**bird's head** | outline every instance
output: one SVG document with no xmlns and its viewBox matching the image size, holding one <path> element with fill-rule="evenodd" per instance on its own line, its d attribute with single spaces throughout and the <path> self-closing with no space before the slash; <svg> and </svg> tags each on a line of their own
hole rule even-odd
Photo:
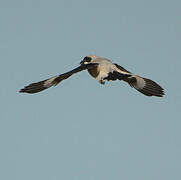
<svg viewBox="0 0 181 180">
<path fill-rule="evenodd" d="M 90 64 L 91 63 L 95 61 L 95 60 L 99 57 L 94 55 L 90 55 L 85 57 L 84 58 L 80 63 L 82 65 Z"/>
</svg>

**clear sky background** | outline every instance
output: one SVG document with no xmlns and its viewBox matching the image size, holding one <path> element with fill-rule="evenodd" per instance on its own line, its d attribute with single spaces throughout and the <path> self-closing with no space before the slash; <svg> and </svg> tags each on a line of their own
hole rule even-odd
<svg viewBox="0 0 181 180">
<path fill-rule="evenodd" d="M 180 77 L 181 55 L 181 0 L 175 0 L 75 0 L 0 0 L 0 7 L 0 112 L 0 179 L 5 180 L 113 180 L 181 180 L 181 88 Z M 106 57 L 121 65 L 130 71 L 154 80 L 166 89 L 166 96 L 162 98 L 144 96 L 123 82 L 110 82 L 103 86 L 96 81 L 85 71 L 73 76 L 56 87 L 34 95 L 24 94 L 19 94 L 18 90 L 29 83 L 36 82 L 67 71 L 78 66 L 83 57 L 90 54 Z"/>
</svg>

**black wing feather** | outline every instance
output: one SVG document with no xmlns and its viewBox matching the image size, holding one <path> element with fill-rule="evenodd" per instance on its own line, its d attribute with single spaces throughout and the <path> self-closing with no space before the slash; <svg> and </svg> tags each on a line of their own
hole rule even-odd
<svg viewBox="0 0 181 180">
<path fill-rule="evenodd" d="M 70 71 L 48 79 L 38 82 L 30 84 L 19 91 L 21 93 L 31 93 L 29 94 L 37 93 L 46 89 L 52 86 L 55 86 L 63 80 L 67 79 L 68 78 L 72 75 L 79 72 L 84 70 L 93 68 L 94 67 L 98 65 L 95 63 L 90 63 L 92 64 L 82 65 Z"/>
</svg>

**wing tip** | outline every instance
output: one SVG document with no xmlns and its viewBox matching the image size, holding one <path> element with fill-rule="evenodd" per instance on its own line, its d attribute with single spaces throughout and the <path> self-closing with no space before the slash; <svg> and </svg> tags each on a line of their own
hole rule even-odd
<svg viewBox="0 0 181 180">
<path fill-rule="evenodd" d="M 32 94 L 37 92 L 32 92 L 27 90 L 26 87 L 24 88 L 19 90 L 18 92 L 21 93 L 25 93 Z"/>
<path fill-rule="evenodd" d="M 25 93 L 25 90 L 23 89 L 21 89 L 17 92 L 21 93 Z"/>
<path fill-rule="evenodd" d="M 165 95 L 165 91 L 160 85 L 153 81 L 152 80 L 140 77 L 138 78 L 140 78 L 138 82 L 137 80 L 136 83 L 139 82 L 141 84 L 142 82 L 142 87 L 137 88 L 139 87 L 136 87 L 136 88 L 138 91 L 147 96 L 148 96 L 164 97 Z M 134 85 L 133 83 L 133 87 L 135 87 Z M 144 80 L 144 84 L 143 82 Z M 137 86 L 137 84 L 135 85 Z"/>
</svg>

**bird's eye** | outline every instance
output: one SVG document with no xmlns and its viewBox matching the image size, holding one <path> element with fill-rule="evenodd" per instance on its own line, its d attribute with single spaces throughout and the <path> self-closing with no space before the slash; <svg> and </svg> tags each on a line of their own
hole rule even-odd
<svg viewBox="0 0 181 180">
<path fill-rule="evenodd" d="M 84 61 L 89 62 L 91 61 L 91 57 L 86 56 L 84 59 Z"/>
</svg>

